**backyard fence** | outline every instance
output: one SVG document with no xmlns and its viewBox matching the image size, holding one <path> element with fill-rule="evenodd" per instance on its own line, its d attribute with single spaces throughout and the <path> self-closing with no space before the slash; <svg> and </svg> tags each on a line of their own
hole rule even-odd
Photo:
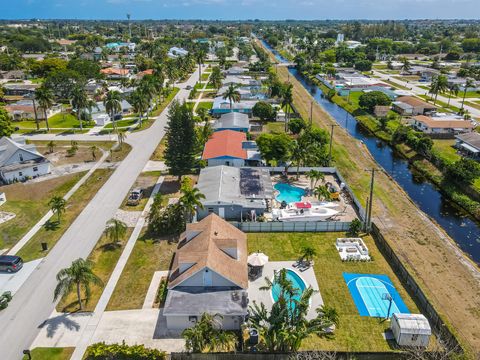
<svg viewBox="0 0 480 360">
<path fill-rule="evenodd" d="M 373 223 L 372 224 L 371 234 L 377 246 L 394 271 L 395 273 L 415 300 L 422 314 L 424 314 L 428 319 L 433 332 L 441 339 L 443 343 L 450 348 L 460 351 L 462 349 L 456 337 L 445 324 L 440 316 L 415 280 L 405 267 L 389 244 L 385 239 L 377 225 Z"/>
<path fill-rule="evenodd" d="M 300 221 L 298 222 L 229 222 L 233 225 L 244 232 L 316 232 L 341 232 L 349 230 L 350 222 L 329 221 L 317 222 Z"/>
</svg>

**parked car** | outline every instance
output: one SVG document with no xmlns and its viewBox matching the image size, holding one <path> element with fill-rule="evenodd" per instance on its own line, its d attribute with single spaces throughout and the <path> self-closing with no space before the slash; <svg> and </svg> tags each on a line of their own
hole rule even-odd
<svg viewBox="0 0 480 360">
<path fill-rule="evenodd" d="M 187 85 L 186 88 L 186 90 L 191 90 L 194 88 L 190 85 Z"/>
<path fill-rule="evenodd" d="M 23 266 L 23 259 L 17 256 L 1 255 L 0 256 L 0 271 L 10 273 L 19 271 Z"/>
<path fill-rule="evenodd" d="M 139 204 L 140 201 L 143 197 L 143 190 L 141 189 L 133 189 L 131 192 L 127 201 L 127 205 L 131 206 L 135 206 Z"/>
<path fill-rule="evenodd" d="M 0 297 L 0 310 L 2 310 L 8 307 L 8 303 L 12 300 L 12 295 L 10 291 L 5 291 Z"/>
</svg>

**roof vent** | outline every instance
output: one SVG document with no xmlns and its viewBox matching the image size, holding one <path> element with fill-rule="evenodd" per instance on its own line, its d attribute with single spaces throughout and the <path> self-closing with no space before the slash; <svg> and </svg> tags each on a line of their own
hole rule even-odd
<svg viewBox="0 0 480 360">
<path fill-rule="evenodd" d="M 214 235 L 217 236 L 218 234 L 217 230 L 216 232 L 215 230 Z"/>
</svg>

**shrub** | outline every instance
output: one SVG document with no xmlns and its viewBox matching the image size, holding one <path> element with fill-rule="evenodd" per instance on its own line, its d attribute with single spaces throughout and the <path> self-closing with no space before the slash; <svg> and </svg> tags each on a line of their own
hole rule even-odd
<svg viewBox="0 0 480 360">
<path fill-rule="evenodd" d="M 166 359 L 166 353 L 156 349 L 151 349 L 147 348 L 143 345 L 136 345 L 132 346 L 126 345 L 124 341 L 122 344 L 110 344 L 100 343 L 92 344 L 87 350 L 85 360 L 90 360 L 162 360 Z"/>
<path fill-rule="evenodd" d="M 391 99 L 384 93 L 380 91 L 373 91 L 366 93 L 362 94 L 359 98 L 359 106 L 364 109 L 372 113 L 374 112 L 375 106 L 380 105 L 385 106 L 390 105 Z"/>
<path fill-rule="evenodd" d="M 263 101 L 260 101 L 256 103 L 252 109 L 252 112 L 253 116 L 258 117 L 263 121 L 268 121 L 275 120 L 276 113 L 272 106 L 268 103 Z"/>
<path fill-rule="evenodd" d="M 350 224 L 349 229 L 347 233 L 349 236 L 353 236 L 357 237 L 361 231 L 362 225 L 361 221 L 358 219 L 354 219 Z"/>
</svg>

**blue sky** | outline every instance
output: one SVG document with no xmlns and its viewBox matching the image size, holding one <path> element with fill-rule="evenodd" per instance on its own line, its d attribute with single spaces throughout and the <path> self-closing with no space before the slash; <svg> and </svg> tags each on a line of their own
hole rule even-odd
<svg viewBox="0 0 480 360">
<path fill-rule="evenodd" d="M 480 11 L 480 0 L 475 0 L 0 0 L 0 18 L 6 19 L 44 18 L 49 19 L 60 18 L 83 19 L 124 19 L 126 13 L 130 13 L 133 19 L 233 19 L 239 20 L 246 19 L 346 19 L 371 19 L 466 18 L 479 17 Z"/>
</svg>

